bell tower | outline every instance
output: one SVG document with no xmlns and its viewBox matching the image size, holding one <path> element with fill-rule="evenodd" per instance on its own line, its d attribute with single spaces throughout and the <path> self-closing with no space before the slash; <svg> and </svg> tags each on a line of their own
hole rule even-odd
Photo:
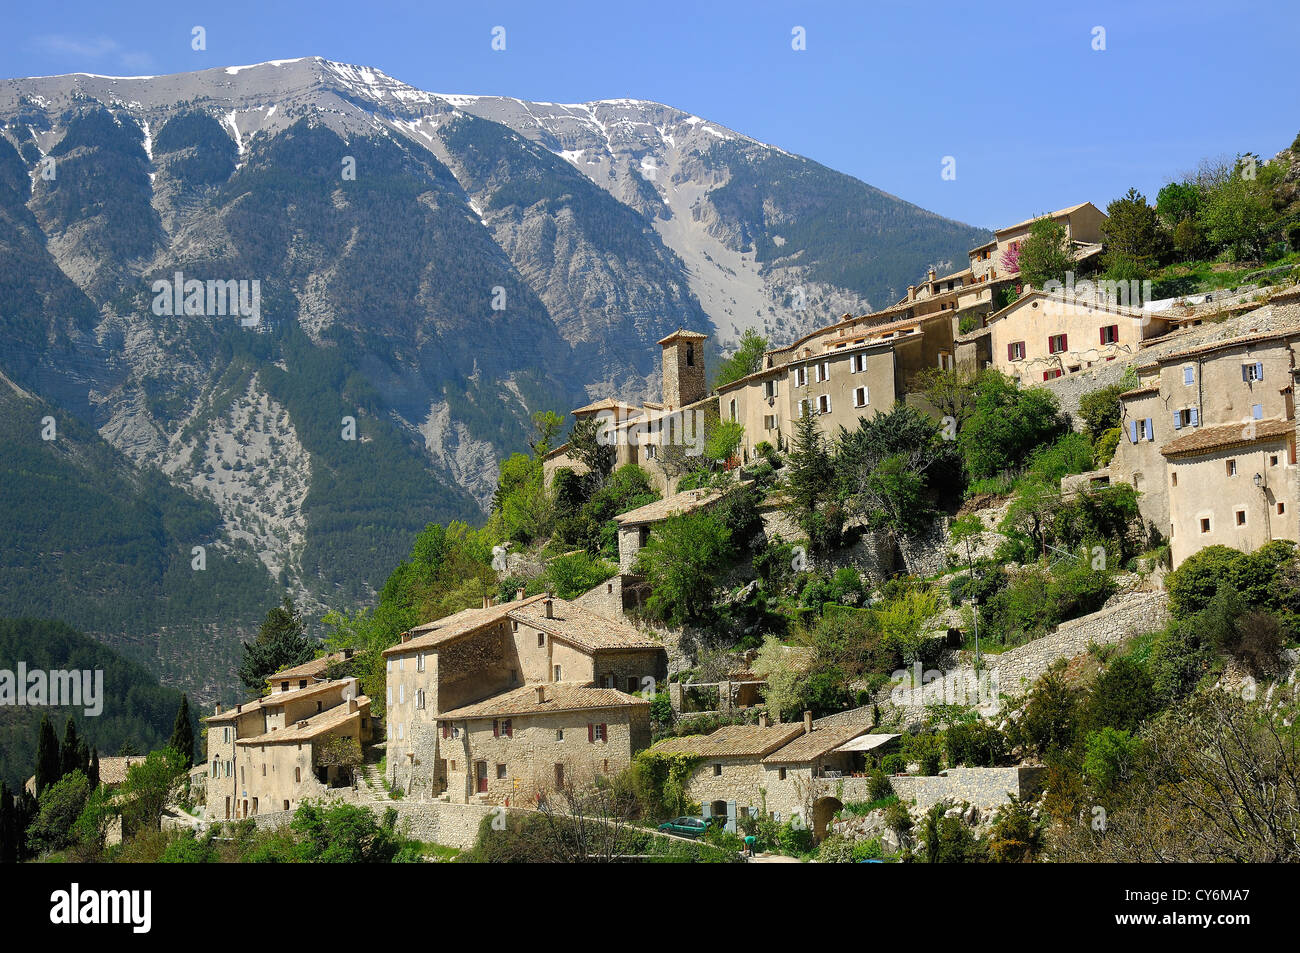
<svg viewBox="0 0 1300 953">
<path fill-rule="evenodd" d="M 705 334 L 680 329 L 658 342 L 662 349 L 662 396 L 665 409 L 678 409 L 707 397 L 707 385 L 704 372 L 703 345 L 707 338 Z"/>
</svg>

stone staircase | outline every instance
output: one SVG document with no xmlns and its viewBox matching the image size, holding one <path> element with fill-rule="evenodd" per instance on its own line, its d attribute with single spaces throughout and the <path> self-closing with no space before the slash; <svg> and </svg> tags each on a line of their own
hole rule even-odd
<svg viewBox="0 0 1300 953">
<path fill-rule="evenodd" d="M 357 780 L 357 792 L 359 799 L 373 801 L 391 801 L 388 791 L 384 784 L 380 764 L 378 758 L 380 754 L 372 749 L 366 752 L 365 760 L 359 768 L 356 776 Z"/>
</svg>

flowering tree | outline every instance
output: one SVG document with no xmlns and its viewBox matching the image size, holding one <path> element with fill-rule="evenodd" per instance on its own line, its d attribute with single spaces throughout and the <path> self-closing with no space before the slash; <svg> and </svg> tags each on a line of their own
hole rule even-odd
<svg viewBox="0 0 1300 953">
<path fill-rule="evenodd" d="M 1021 248 L 1019 242 L 1012 242 L 1004 251 L 1000 257 L 999 263 L 1005 274 L 1011 274 L 1018 273 L 1020 269 L 1019 261 Z"/>
</svg>

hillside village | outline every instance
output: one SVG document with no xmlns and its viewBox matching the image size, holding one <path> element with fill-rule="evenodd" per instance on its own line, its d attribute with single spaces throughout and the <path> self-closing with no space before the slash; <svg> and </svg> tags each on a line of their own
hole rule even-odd
<svg viewBox="0 0 1300 953">
<path fill-rule="evenodd" d="M 324 649 L 260 674 L 255 699 L 205 715 L 200 758 L 184 779 L 186 805 L 166 822 L 186 844 L 215 856 L 214 830 L 238 830 L 246 851 L 278 851 L 275 832 L 313 812 L 361 808 L 396 836 L 476 860 L 667 858 L 682 860 L 1038 860 L 1298 859 L 1266 822 L 1222 835 L 1164 782 L 1177 769 L 1185 784 L 1233 784 L 1253 806 L 1295 754 L 1261 725 L 1292 724 L 1300 582 L 1295 390 L 1300 368 L 1300 273 L 1292 235 L 1249 281 L 1157 299 L 1119 256 L 1117 216 L 1147 202 L 1131 193 L 1104 211 L 1087 201 L 1001 229 L 955 273 L 931 270 L 893 306 L 839 319 L 780 348 L 752 335 L 718 368 L 705 367 L 705 332 L 683 327 L 659 341 L 663 393 L 654 403 L 601 398 L 561 416 L 538 412 L 532 450 L 504 460 L 488 527 L 429 525 L 370 609 L 327 615 Z M 1203 738 L 1226 731 L 1240 749 L 1217 761 Z M 612 836 L 579 849 L 562 833 L 594 826 Z"/>
</svg>

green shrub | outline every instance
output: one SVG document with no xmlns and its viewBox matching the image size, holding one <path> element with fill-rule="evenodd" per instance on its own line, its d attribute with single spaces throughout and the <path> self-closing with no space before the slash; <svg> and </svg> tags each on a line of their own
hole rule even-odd
<svg viewBox="0 0 1300 953">
<path fill-rule="evenodd" d="M 883 847 L 879 838 L 873 838 L 864 840 L 858 840 L 853 843 L 851 853 L 852 862 L 860 862 L 867 860 L 882 859 L 884 855 Z"/>
<path fill-rule="evenodd" d="M 825 838 L 819 846 L 817 853 L 817 860 L 822 863 L 854 863 L 854 842 L 840 835 L 832 835 Z"/>
<path fill-rule="evenodd" d="M 953 766 L 986 767 L 997 766 L 1007 755 L 1006 737 L 995 727 L 982 722 L 952 725 L 944 734 L 944 742 L 948 765 Z"/>
</svg>

